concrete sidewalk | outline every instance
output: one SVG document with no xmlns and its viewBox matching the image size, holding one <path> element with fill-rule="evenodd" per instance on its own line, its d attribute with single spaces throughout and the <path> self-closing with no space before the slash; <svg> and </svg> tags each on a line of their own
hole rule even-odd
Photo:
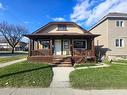
<svg viewBox="0 0 127 95">
<path fill-rule="evenodd" d="M 4 63 L 0 63 L 0 68 L 13 64 L 27 60 L 28 59 L 25 58 L 17 60 Z"/>
<path fill-rule="evenodd" d="M 54 74 L 53 79 L 50 86 L 52 88 L 66 88 L 70 87 L 69 80 L 69 76 L 70 72 L 74 70 L 74 68 L 72 67 L 53 67 L 53 72 Z"/>
<path fill-rule="evenodd" d="M 81 90 L 69 88 L 0 88 L 0 95 L 127 95 L 127 90 Z"/>
</svg>

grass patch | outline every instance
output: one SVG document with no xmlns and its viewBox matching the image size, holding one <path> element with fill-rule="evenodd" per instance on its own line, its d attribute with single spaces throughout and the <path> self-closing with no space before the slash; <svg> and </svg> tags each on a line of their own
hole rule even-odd
<svg viewBox="0 0 127 95">
<path fill-rule="evenodd" d="M 22 55 L 18 56 L 20 55 L 17 56 L 5 57 L 0 58 L 0 63 L 3 63 L 12 61 L 24 58 L 26 58 L 26 55 L 24 55 L 20 56 Z"/>
<path fill-rule="evenodd" d="M 5 67 L 0 69 L 0 87 L 49 87 L 50 83 L 52 79 L 53 74 L 51 66 L 50 66 L 46 64 L 33 63 L 29 63 L 25 61 L 23 62 L 18 63 Z"/>
<path fill-rule="evenodd" d="M 76 68 L 83 67 L 96 66 L 96 63 L 85 63 L 83 64 L 77 64 L 73 67 Z"/>
<path fill-rule="evenodd" d="M 127 60 L 116 60 L 118 61 L 114 61 L 112 62 L 121 63 L 127 63 Z"/>
<path fill-rule="evenodd" d="M 84 69 L 76 70 L 72 72 L 71 71 L 70 78 L 70 82 L 72 86 L 72 87 L 76 88 L 85 89 L 126 89 L 127 87 L 127 65 L 116 65 L 116 64 L 109 67 L 105 68 L 92 68 Z"/>
</svg>

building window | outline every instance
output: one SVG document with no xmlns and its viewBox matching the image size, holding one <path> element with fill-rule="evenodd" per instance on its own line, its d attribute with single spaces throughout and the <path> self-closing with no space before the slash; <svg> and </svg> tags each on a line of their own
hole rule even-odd
<svg viewBox="0 0 127 95">
<path fill-rule="evenodd" d="M 116 39 L 115 42 L 116 47 L 124 47 L 124 40 L 122 39 Z"/>
<path fill-rule="evenodd" d="M 124 21 L 120 20 L 119 20 L 117 21 L 116 22 L 116 26 L 119 27 L 124 27 Z"/>
<path fill-rule="evenodd" d="M 58 24 L 58 31 L 66 31 L 67 29 L 66 25 L 64 25 L 60 24 L 59 26 Z"/>
<path fill-rule="evenodd" d="M 87 41 L 85 40 L 79 41 L 81 40 L 78 40 L 74 41 L 74 48 L 82 48 L 86 49 L 87 47 Z"/>
</svg>

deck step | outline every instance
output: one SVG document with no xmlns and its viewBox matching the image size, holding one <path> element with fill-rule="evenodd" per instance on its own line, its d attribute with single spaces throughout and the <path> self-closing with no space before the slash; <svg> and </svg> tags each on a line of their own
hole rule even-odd
<svg viewBox="0 0 127 95">
<path fill-rule="evenodd" d="M 59 62 L 62 64 L 71 64 L 71 62 Z"/>
<path fill-rule="evenodd" d="M 53 59 L 53 62 L 52 63 L 57 66 L 62 67 L 68 67 L 72 66 L 70 58 L 69 60 L 68 57 L 62 57 L 56 56 L 58 57 L 53 57 L 52 61 Z"/>
<path fill-rule="evenodd" d="M 63 60 L 59 58 L 55 59 L 52 60 Z"/>
</svg>

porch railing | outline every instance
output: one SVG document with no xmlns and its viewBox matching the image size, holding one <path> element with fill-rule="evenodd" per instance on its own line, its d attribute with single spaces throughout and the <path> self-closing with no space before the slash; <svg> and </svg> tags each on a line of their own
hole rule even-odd
<svg viewBox="0 0 127 95">
<path fill-rule="evenodd" d="M 91 57 L 95 56 L 95 55 L 94 51 L 90 50 L 85 49 L 87 50 L 81 49 L 74 49 L 73 51 L 73 55 L 76 56 L 82 56 L 87 57 Z"/>
<path fill-rule="evenodd" d="M 52 55 L 52 51 L 49 49 L 40 49 L 36 50 L 32 50 L 31 52 L 31 56 L 48 56 Z"/>
</svg>

